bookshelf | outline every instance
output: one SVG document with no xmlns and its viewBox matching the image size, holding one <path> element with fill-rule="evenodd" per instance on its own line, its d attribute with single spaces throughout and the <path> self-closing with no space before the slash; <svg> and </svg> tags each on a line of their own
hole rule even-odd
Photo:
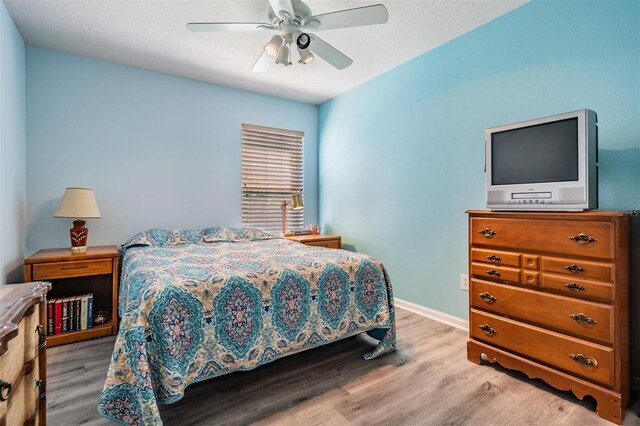
<svg viewBox="0 0 640 426">
<path fill-rule="evenodd" d="M 108 312 L 109 320 L 103 324 L 95 324 L 90 328 L 83 330 L 71 331 L 47 336 L 47 346 L 52 347 L 85 340 L 117 334 L 118 328 L 117 306 L 118 288 L 119 254 L 116 246 L 96 246 L 87 248 L 86 252 L 73 252 L 69 249 L 45 249 L 39 251 L 25 260 L 25 278 L 26 282 L 35 281 L 47 281 L 51 283 L 51 289 L 47 295 L 48 299 L 64 298 L 93 293 L 93 313 L 104 311 Z"/>
</svg>

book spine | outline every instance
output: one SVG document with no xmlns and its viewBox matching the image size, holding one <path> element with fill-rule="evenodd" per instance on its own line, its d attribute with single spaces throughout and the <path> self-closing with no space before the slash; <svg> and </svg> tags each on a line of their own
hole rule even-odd
<svg viewBox="0 0 640 426">
<path fill-rule="evenodd" d="M 76 296 L 74 299 L 74 330 L 80 330 L 80 301 L 79 297 Z"/>
<path fill-rule="evenodd" d="M 87 327 L 92 329 L 93 325 L 93 294 L 91 293 L 88 298 L 88 314 Z"/>
<path fill-rule="evenodd" d="M 80 330 L 80 318 L 82 318 L 82 305 L 81 307 L 82 301 L 82 297 L 80 296 L 76 296 L 76 330 Z"/>
<path fill-rule="evenodd" d="M 62 333 L 65 333 L 69 331 L 69 300 L 70 299 L 66 298 L 62 300 Z"/>
<path fill-rule="evenodd" d="M 83 295 L 81 298 L 81 322 L 80 326 L 81 330 L 85 330 L 87 329 L 88 311 L 88 295 Z"/>
<path fill-rule="evenodd" d="M 61 334 L 62 332 L 62 303 L 61 299 L 55 299 L 55 305 L 54 326 L 54 334 Z"/>
<path fill-rule="evenodd" d="M 69 313 L 68 322 L 68 331 L 74 331 L 74 319 L 75 315 L 74 311 L 75 307 L 73 296 L 69 299 L 69 308 L 68 315 Z"/>
<path fill-rule="evenodd" d="M 48 336 L 53 335 L 55 330 L 54 327 L 54 301 L 50 299 L 47 303 L 47 334 Z"/>
</svg>

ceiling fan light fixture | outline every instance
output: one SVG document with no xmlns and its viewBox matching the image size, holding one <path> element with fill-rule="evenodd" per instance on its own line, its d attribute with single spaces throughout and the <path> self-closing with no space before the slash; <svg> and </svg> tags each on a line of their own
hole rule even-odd
<svg viewBox="0 0 640 426">
<path fill-rule="evenodd" d="M 289 64 L 289 49 L 287 45 L 286 44 L 282 44 L 278 49 L 278 53 L 276 59 L 276 64 L 284 66 L 288 66 Z"/>
<path fill-rule="evenodd" d="M 297 47 L 300 49 L 306 49 L 310 46 L 311 39 L 309 35 L 305 33 L 300 33 L 296 40 Z"/>
<path fill-rule="evenodd" d="M 307 49 L 302 49 L 298 48 L 298 51 L 300 55 L 300 59 L 298 62 L 302 64 L 307 64 L 313 61 L 314 57 L 314 55 Z"/>
<path fill-rule="evenodd" d="M 269 55 L 275 58 L 279 51 L 279 49 L 283 44 L 283 38 L 279 35 L 274 35 L 271 39 L 264 47 L 264 51 Z"/>
</svg>

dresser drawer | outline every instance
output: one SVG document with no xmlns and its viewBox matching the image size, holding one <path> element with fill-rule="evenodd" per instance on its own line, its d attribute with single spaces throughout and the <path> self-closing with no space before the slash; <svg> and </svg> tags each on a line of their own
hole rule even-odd
<svg viewBox="0 0 640 426">
<path fill-rule="evenodd" d="M 598 280 L 613 283 L 615 277 L 614 273 L 615 269 L 613 265 L 608 263 L 592 262 L 573 259 L 567 259 L 543 256 L 541 260 L 541 269 L 544 271 L 565 274 L 573 277 Z"/>
<path fill-rule="evenodd" d="M 33 264 L 33 280 L 43 280 L 84 276 L 107 274 L 112 273 L 112 259 L 98 259 L 92 260 L 64 262 Z"/>
<path fill-rule="evenodd" d="M 471 245 L 490 245 L 498 248 L 508 248 L 529 251 L 551 251 L 561 254 L 584 256 L 608 259 L 613 259 L 615 255 L 614 223 L 609 222 L 558 220 L 490 218 L 481 218 L 471 217 Z M 586 244 L 579 244 L 581 233 L 595 240 Z M 577 242 L 569 238 L 576 237 Z"/>
<path fill-rule="evenodd" d="M 473 248 L 471 250 L 471 260 L 475 262 L 481 262 L 494 264 L 500 266 L 505 266 L 520 267 L 520 260 L 521 256 L 517 253 L 494 250 L 477 249 Z"/>
<path fill-rule="evenodd" d="M 473 277 L 498 281 L 520 283 L 521 278 L 520 269 L 508 267 L 501 267 L 489 264 L 473 263 L 471 265 L 471 273 Z"/>
<path fill-rule="evenodd" d="M 601 282 L 585 280 L 580 278 L 571 276 L 542 272 L 540 275 L 540 288 L 552 290 L 568 295 L 581 298 L 606 300 L 607 301 L 614 301 L 614 284 Z"/>
<path fill-rule="evenodd" d="M 589 380 L 609 387 L 613 386 L 613 363 L 614 349 L 540 328 L 472 309 L 471 313 L 470 332 L 473 338 L 534 359 L 545 364 L 553 366 Z M 594 365 L 580 365 L 585 361 L 594 363 Z"/>
<path fill-rule="evenodd" d="M 610 305 L 578 300 L 562 296 L 548 294 L 538 291 L 491 283 L 475 280 L 471 281 L 471 299 L 473 307 L 497 313 L 584 337 L 588 339 L 611 343 L 613 339 L 612 333 L 613 309 Z"/>
</svg>

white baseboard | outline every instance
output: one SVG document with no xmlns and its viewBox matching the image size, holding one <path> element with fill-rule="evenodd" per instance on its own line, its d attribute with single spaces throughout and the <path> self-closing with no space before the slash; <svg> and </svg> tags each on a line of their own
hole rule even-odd
<svg viewBox="0 0 640 426">
<path fill-rule="evenodd" d="M 409 311 L 414 313 L 440 322 L 468 332 L 468 321 L 442 312 L 435 310 L 410 302 L 398 298 L 394 298 L 394 302 L 395 306 Z"/>
</svg>

